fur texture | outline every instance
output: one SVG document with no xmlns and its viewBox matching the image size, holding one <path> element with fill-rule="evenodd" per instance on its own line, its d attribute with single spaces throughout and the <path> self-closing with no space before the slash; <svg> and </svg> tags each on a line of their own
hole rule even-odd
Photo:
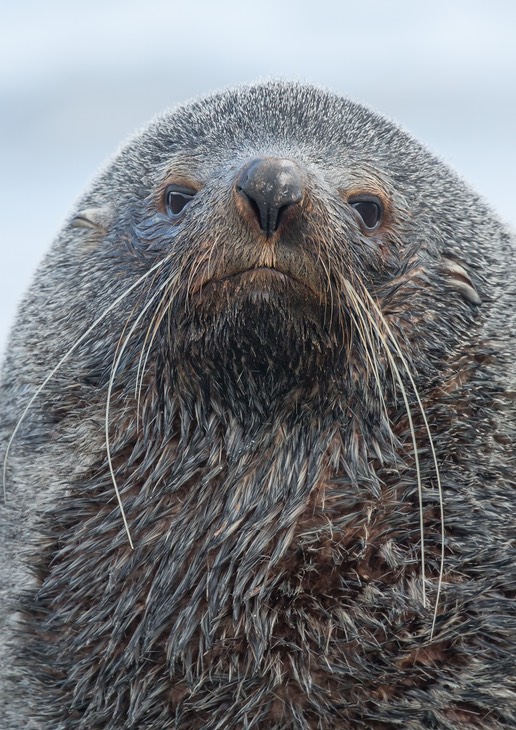
<svg viewBox="0 0 516 730">
<path fill-rule="evenodd" d="M 271 82 L 229 91 L 174 108 L 129 142 L 96 179 L 52 247 L 22 305 L 10 340 L 1 389 L 2 445 L 6 459 L 6 503 L 1 509 L 1 727 L 54 730 L 135 729 L 424 729 L 516 728 L 516 591 L 514 391 L 516 249 L 514 239 L 490 209 L 453 172 L 397 126 L 358 104 L 312 87 Z M 274 236 L 264 236 L 234 182 L 250 159 L 293 160 L 303 181 L 304 202 L 290 208 Z M 351 202 L 364 193 L 382 202 L 380 226 L 366 227 Z M 171 215 L 166 202 L 171 183 L 194 191 L 181 215 Z M 48 381 L 24 414 L 29 400 L 50 374 Z"/>
</svg>

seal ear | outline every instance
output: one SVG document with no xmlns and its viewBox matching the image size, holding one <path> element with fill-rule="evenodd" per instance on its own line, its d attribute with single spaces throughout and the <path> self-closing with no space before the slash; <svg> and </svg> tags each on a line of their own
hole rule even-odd
<svg viewBox="0 0 516 730">
<path fill-rule="evenodd" d="M 110 206 L 104 206 L 106 207 L 92 208 L 88 208 L 81 211 L 72 218 L 70 225 L 75 228 L 83 228 L 92 229 L 101 233 L 106 233 L 113 218 L 113 213 Z"/>
<path fill-rule="evenodd" d="M 443 272 L 449 277 L 454 288 L 460 292 L 467 301 L 475 305 L 481 305 L 481 299 L 471 278 L 465 266 L 455 258 L 451 258 L 443 257 Z"/>
</svg>

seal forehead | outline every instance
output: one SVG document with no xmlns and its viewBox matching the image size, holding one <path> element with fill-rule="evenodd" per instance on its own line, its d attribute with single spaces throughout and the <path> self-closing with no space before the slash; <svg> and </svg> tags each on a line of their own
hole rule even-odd
<svg viewBox="0 0 516 730">
<path fill-rule="evenodd" d="M 236 151 L 265 152 L 272 150 L 295 153 L 316 159 L 323 154 L 326 167 L 332 160 L 338 165 L 352 153 L 356 158 L 369 158 L 372 152 L 377 153 L 396 136 L 401 138 L 403 134 L 398 128 L 362 105 L 311 86 L 273 83 L 246 87 L 207 97 L 177 108 L 161 117 L 148 133 L 148 144 L 159 138 L 161 145 L 168 139 L 168 152 L 203 152 L 209 150 L 210 157 L 226 157 Z"/>
</svg>

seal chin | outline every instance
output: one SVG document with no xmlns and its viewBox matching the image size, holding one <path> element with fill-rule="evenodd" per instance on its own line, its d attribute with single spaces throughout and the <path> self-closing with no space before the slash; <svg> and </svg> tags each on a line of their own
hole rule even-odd
<svg viewBox="0 0 516 730">
<path fill-rule="evenodd" d="M 231 394 L 223 404 L 230 411 L 247 413 L 270 406 L 271 393 L 285 393 L 300 386 L 312 383 L 321 378 L 322 362 L 325 371 L 334 372 L 347 338 L 342 314 L 332 316 L 329 305 L 319 292 L 285 267 L 281 270 L 272 266 L 258 265 L 253 267 L 227 269 L 208 279 L 191 294 L 190 303 L 177 312 L 173 336 L 170 341 L 173 370 L 188 368 L 195 370 L 195 375 L 186 379 L 187 387 L 194 381 L 203 385 L 197 391 L 212 391 L 214 383 L 223 383 L 217 390 L 220 399 L 224 400 L 224 394 Z"/>
</svg>

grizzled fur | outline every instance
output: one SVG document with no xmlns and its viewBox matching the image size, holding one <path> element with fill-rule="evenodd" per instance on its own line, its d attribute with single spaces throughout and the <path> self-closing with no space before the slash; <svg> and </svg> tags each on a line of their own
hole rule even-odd
<svg viewBox="0 0 516 730">
<path fill-rule="evenodd" d="M 71 729 L 408 729 L 516 728 L 516 591 L 514 389 L 516 249 L 513 237 L 482 200 L 442 163 L 397 126 L 357 104 L 312 87 L 271 82 L 226 92 L 173 109 L 128 143 L 93 183 L 46 257 L 18 314 L 4 367 L 0 410 L 4 451 L 30 398 L 68 352 L 20 422 L 6 459 L 5 505 L 1 509 L 1 728 Z M 294 161 L 303 178 L 304 200 L 286 216 L 274 237 L 267 239 L 240 206 L 234 182 L 250 159 L 277 157 Z M 383 200 L 384 216 L 377 230 L 366 230 L 348 199 L 364 191 Z M 174 181 L 199 190 L 176 221 L 166 210 L 165 190 Z M 130 544 L 110 470 L 110 460 L 134 548 Z"/>
</svg>

